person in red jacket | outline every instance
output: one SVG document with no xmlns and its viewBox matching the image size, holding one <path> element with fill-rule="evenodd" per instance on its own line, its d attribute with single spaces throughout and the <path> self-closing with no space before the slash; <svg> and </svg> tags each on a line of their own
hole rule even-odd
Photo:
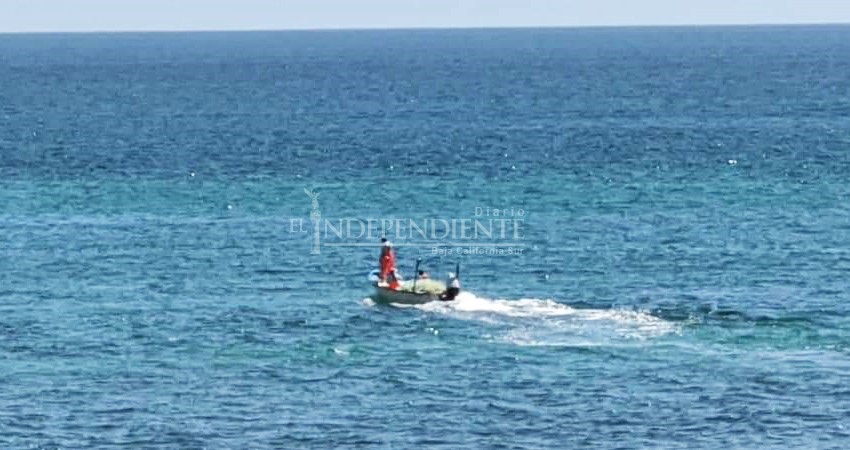
<svg viewBox="0 0 850 450">
<path fill-rule="evenodd" d="M 386 283 L 389 276 L 395 272 L 396 268 L 396 260 L 392 245 L 386 238 L 381 238 L 382 246 L 379 262 L 380 272 L 380 280 L 382 283 Z"/>
</svg>

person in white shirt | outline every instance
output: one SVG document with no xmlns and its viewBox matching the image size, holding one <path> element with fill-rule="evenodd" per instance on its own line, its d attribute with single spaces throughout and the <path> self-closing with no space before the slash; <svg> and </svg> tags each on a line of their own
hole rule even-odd
<svg viewBox="0 0 850 450">
<path fill-rule="evenodd" d="M 446 289 L 445 293 L 441 296 L 441 300 L 449 301 L 454 299 L 459 294 L 460 290 L 460 282 L 458 278 L 452 271 L 448 276 L 446 283 Z"/>
</svg>

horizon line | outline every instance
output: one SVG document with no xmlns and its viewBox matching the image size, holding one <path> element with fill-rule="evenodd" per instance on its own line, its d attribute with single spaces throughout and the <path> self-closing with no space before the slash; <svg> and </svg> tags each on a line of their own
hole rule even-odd
<svg viewBox="0 0 850 450">
<path fill-rule="evenodd" d="M 394 26 L 310 27 L 278 28 L 253 28 L 167 29 L 103 29 L 81 30 L 32 30 L 0 31 L 0 35 L 71 34 L 145 34 L 210 33 L 252 33 L 275 32 L 335 32 L 404 31 L 503 30 L 530 30 L 541 29 L 545 30 L 564 29 L 607 29 L 694 28 L 783 27 L 811 27 L 834 26 L 850 26 L 850 21 L 838 21 L 834 22 L 778 22 L 686 23 L 624 24 L 555 25 L 490 25 L 468 26 Z"/>
</svg>

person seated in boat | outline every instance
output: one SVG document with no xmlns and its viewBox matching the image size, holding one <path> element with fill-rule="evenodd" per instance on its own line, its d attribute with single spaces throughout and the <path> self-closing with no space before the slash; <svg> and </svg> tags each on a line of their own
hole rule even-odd
<svg viewBox="0 0 850 450">
<path fill-rule="evenodd" d="M 419 270 L 418 273 L 418 277 L 417 275 L 418 280 L 424 280 L 429 279 L 429 274 L 426 272 L 422 270 Z"/>
<path fill-rule="evenodd" d="M 385 237 L 381 239 L 382 246 L 379 261 L 380 273 L 379 277 L 381 283 L 388 283 L 388 277 L 396 268 L 396 260 L 392 245 Z"/>
<path fill-rule="evenodd" d="M 454 299 L 459 294 L 460 290 L 460 283 L 458 278 L 453 272 L 448 274 L 448 277 L 446 281 L 446 291 L 440 296 L 441 300 L 449 301 Z"/>
</svg>

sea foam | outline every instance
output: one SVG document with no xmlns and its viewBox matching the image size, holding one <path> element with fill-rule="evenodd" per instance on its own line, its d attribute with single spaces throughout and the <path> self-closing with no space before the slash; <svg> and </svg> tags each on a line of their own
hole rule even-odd
<svg viewBox="0 0 850 450">
<path fill-rule="evenodd" d="M 681 324 L 656 317 L 648 312 L 616 308 L 606 309 L 575 308 L 551 299 L 524 298 L 515 300 L 480 297 L 470 292 L 463 292 L 453 302 L 433 302 L 413 307 L 423 311 L 450 316 L 462 320 L 476 321 L 493 326 L 504 328 L 503 332 L 495 334 L 500 340 L 520 345 L 613 345 L 656 338 L 666 335 L 681 333 Z"/>
</svg>

